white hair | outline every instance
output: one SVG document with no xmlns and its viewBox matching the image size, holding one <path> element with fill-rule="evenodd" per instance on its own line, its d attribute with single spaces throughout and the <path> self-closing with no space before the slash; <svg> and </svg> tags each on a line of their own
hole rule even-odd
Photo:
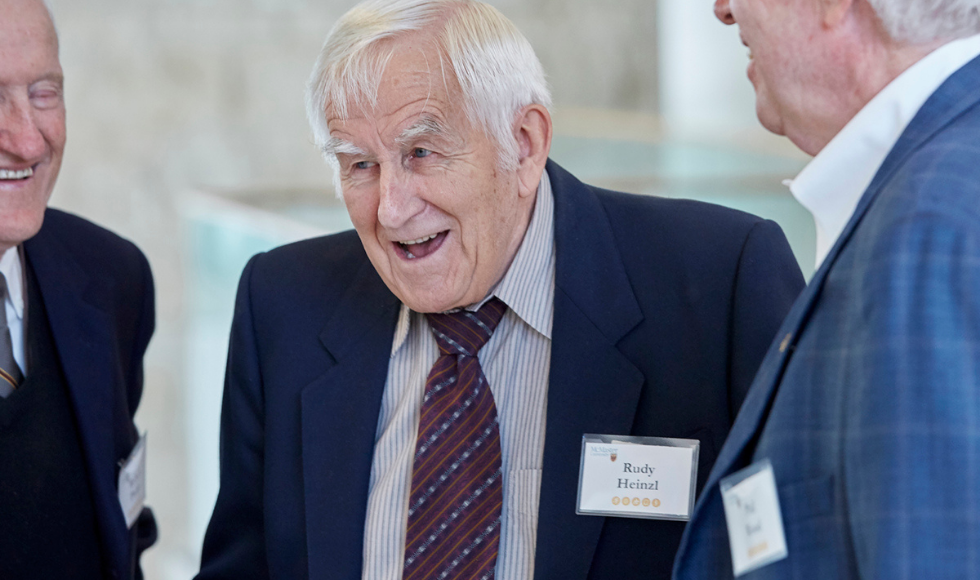
<svg viewBox="0 0 980 580">
<path fill-rule="evenodd" d="M 352 105 L 376 105 L 378 88 L 386 66 L 392 55 L 390 44 L 382 41 L 428 28 L 441 49 L 440 62 L 445 57 L 449 62 L 462 91 L 466 114 L 471 123 L 480 125 L 497 146 L 501 169 L 516 169 L 519 152 L 513 128 L 516 113 L 525 106 L 535 103 L 549 108 L 551 99 L 542 67 L 530 44 L 515 26 L 493 7 L 475 0 L 367 0 L 347 12 L 335 25 L 328 35 L 309 79 L 306 94 L 307 113 L 317 146 L 337 172 L 338 167 L 325 116 L 327 107 L 331 107 L 342 118 L 347 118 Z"/>
<path fill-rule="evenodd" d="M 901 42 L 920 44 L 943 40 L 952 40 L 980 33 L 980 0 L 868 0 L 892 39 Z"/>
</svg>

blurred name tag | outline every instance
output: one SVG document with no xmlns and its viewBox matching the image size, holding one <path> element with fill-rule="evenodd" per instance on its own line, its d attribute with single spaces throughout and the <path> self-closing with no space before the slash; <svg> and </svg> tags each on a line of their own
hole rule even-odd
<svg viewBox="0 0 980 580">
<path fill-rule="evenodd" d="M 786 558 L 788 554 L 774 474 L 770 462 L 765 460 L 754 464 L 721 480 L 720 485 L 728 528 L 734 575 L 738 577 L 746 573 Z"/>
<path fill-rule="evenodd" d="M 588 434 L 583 437 L 577 514 L 687 521 L 693 510 L 698 460 L 699 442 L 695 440 L 646 437 L 632 437 Z"/>
<path fill-rule="evenodd" d="M 125 461 L 121 462 L 117 488 L 120 505 L 126 521 L 127 528 L 131 528 L 138 518 L 144 506 L 146 494 L 146 433 L 139 440 L 129 456 Z"/>
</svg>

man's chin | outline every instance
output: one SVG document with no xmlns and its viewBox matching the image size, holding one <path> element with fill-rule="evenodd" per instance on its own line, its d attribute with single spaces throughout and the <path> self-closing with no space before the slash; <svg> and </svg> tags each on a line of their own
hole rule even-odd
<svg viewBox="0 0 980 580">
<path fill-rule="evenodd" d="M 415 295 L 406 295 L 400 296 L 396 291 L 396 296 L 399 296 L 400 300 L 413 311 L 423 313 L 440 313 L 464 306 L 466 304 L 458 304 L 453 301 L 438 297 L 422 297 Z"/>
<path fill-rule="evenodd" d="M 785 130 L 781 119 L 770 109 L 761 105 L 757 105 L 757 117 L 761 125 L 768 131 L 779 136 L 785 136 Z"/>
<path fill-rule="evenodd" d="M 426 313 L 439 313 L 467 306 L 480 299 L 467 301 L 468 297 L 456 292 L 447 292 L 445 287 L 428 289 L 415 286 L 400 285 L 396 287 L 386 281 L 389 288 L 399 299 L 403 303 L 415 312 Z"/>
<path fill-rule="evenodd" d="M 7 213 L 0 210 L 0 252 L 20 244 L 36 235 L 42 226 L 44 213 L 42 212 L 38 215 L 23 216 L 21 212 L 17 212 Z"/>
</svg>

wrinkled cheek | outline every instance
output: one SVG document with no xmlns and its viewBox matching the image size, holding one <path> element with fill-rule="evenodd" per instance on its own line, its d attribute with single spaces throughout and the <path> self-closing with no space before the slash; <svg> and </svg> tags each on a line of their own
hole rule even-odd
<svg viewBox="0 0 980 580">
<path fill-rule="evenodd" d="M 365 195 L 358 192 L 344 192 L 343 199 L 352 223 L 360 235 L 366 235 L 369 231 L 372 232 L 378 227 L 378 201 L 377 196 Z"/>
</svg>

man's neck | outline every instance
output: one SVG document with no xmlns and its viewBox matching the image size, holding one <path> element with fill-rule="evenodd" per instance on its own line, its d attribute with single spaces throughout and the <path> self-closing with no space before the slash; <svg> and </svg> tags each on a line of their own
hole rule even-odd
<svg viewBox="0 0 980 580">
<path fill-rule="evenodd" d="M 788 136 L 802 151 L 815 156 L 881 91 L 905 71 L 950 40 L 939 40 L 924 44 L 912 44 L 897 42 L 891 39 L 872 12 L 870 25 L 866 17 L 855 16 L 838 37 L 841 41 L 839 50 L 835 56 L 840 65 L 838 86 L 833 97 L 834 101 L 828 109 L 826 117 L 797 134 Z"/>
</svg>

